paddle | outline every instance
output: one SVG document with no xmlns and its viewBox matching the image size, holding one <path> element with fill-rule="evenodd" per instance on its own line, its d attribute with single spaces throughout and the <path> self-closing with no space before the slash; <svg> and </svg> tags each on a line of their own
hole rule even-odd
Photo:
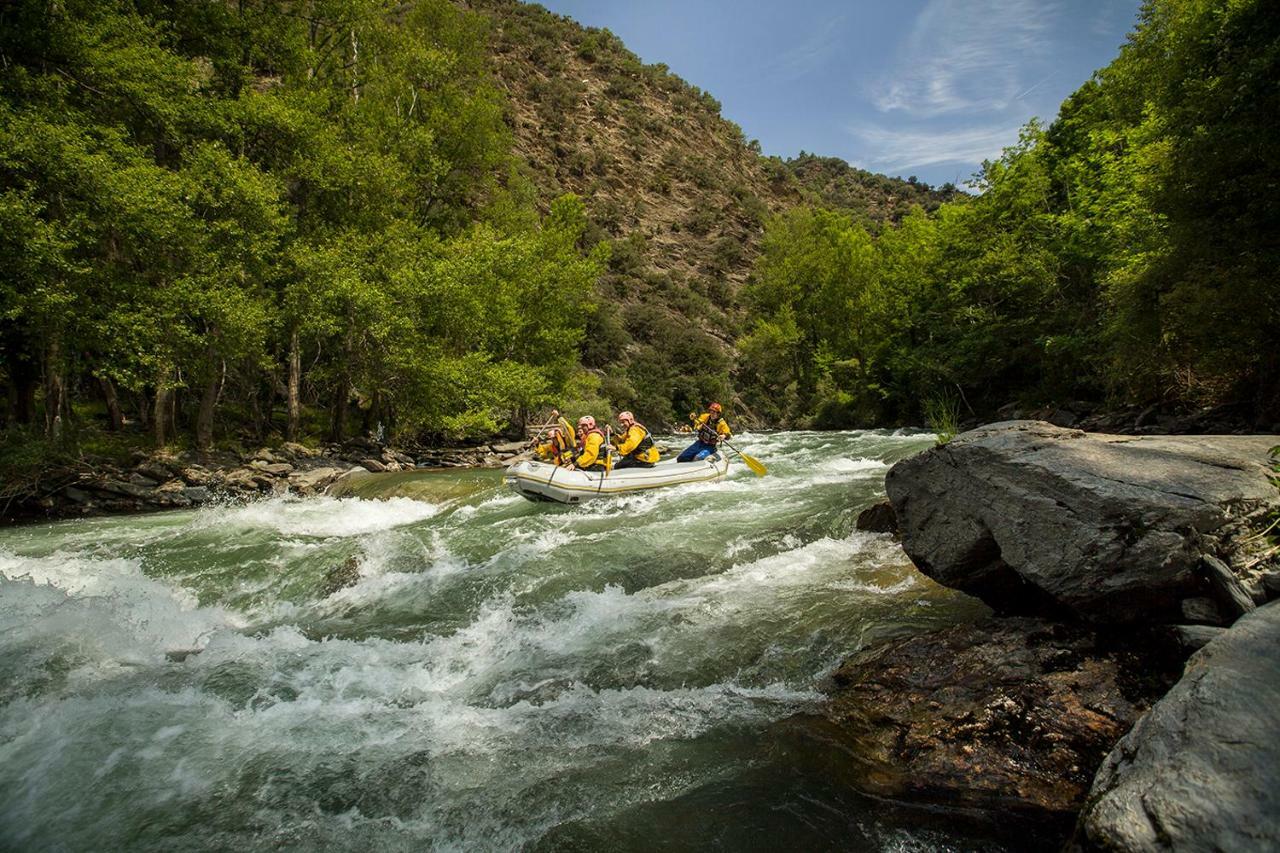
<svg viewBox="0 0 1280 853">
<path fill-rule="evenodd" d="M 737 454 L 741 458 L 752 472 L 761 477 L 765 476 L 768 472 L 766 467 L 758 460 L 740 451 L 726 440 L 721 441 Z"/>
<path fill-rule="evenodd" d="M 725 438 L 720 440 L 738 455 L 745 463 L 751 471 L 760 477 L 767 475 L 767 468 L 757 459 L 742 452 L 732 445 Z M 696 430 L 697 422 L 695 416 L 691 415 L 694 424 Z"/>
</svg>

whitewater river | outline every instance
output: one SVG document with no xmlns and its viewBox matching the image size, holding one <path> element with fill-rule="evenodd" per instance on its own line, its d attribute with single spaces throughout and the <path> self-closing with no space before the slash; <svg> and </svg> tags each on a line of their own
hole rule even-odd
<svg viewBox="0 0 1280 853">
<path fill-rule="evenodd" d="M 747 434 L 739 444 L 771 468 L 762 480 L 737 463 L 727 480 L 572 507 L 529 503 L 503 489 L 497 470 L 371 476 L 352 497 L 281 498 L 250 504 L 0 530 L 0 850 L 398 850 L 971 849 L 983 843 L 924 813 L 890 808 L 850 793 L 848 760 L 785 720 L 817 703 L 822 681 L 845 655 L 872 642 L 980 617 L 979 605 L 918 575 L 889 537 L 854 531 L 856 513 L 882 495 L 886 464 L 930 445 L 931 436 L 885 432 Z M 359 582 L 325 596 L 325 575 L 354 556 Z"/>
</svg>

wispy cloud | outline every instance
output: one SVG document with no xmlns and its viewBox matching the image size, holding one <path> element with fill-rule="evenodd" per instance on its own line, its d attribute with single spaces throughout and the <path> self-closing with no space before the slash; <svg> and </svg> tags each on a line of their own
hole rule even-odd
<svg viewBox="0 0 1280 853">
<path fill-rule="evenodd" d="M 945 164 L 971 164 L 995 157 L 1006 147 L 1017 143 L 1020 124 L 1001 124 L 940 131 L 904 131 L 873 125 L 850 126 L 849 131 L 859 143 L 859 160 L 862 167 L 891 174 L 902 173 L 914 168 Z"/>
<path fill-rule="evenodd" d="M 882 112 L 900 111 L 918 119 L 961 113 L 998 113 L 1008 108 L 1027 87 L 1031 69 L 1039 70 L 1049 46 L 1048 34 L 1059 11 L 1057 3 L 1044 0 L 931 0 L 917 18 L 889 74 L 873 86 L 872 103 Z"/>
<path fill-rule="evenodd" d="M 786 80 L 799 80 L 822 68 L 844 41 L 843 32 L 848 16 L 837 16 L 828 21 L 809 35 L 804 42 L 777 56 L 769 65 L 776 75 Z"/>
</svg>

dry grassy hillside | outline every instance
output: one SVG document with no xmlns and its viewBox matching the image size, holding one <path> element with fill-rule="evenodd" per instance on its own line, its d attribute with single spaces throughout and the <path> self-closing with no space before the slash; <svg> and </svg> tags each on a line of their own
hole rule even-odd
<svg viewBox="0 0 1280 853">
<path fill-rule="evenodd" d="M 515 148 L 542 200 L 570 191 L 584 197 L 592 223 L 589 240 L 612 240 L 614 249 L 609 272 L 601 281 L 600 303 L 583 355 L 585 364 L 600 371 L 604 396 L 646 410 L 655 420 L 672 417 L 712 395 L 732 399 L 733 342 L 750 324 L 738 294 L 750 275 L 768 217 L 803 203 L 846 206 L 856 218 L 875 227 L 898 217 L 913 203 L 930 204 L 928 187 L 855 170 L 838 160 L 823 160 L 821 182 L 811 163 L 802 182 L 786 161 L 762 156 L 757 142 L 746 140 L 740 127 L 720 116 L 720 105 L 712 96 L 672 74 L 664 65 L 645 65 L 609 31 L 587 28 L 541 7 L 507 0 L 474 0 L 465 6 L 492 18 L 491 46 L 497 83 L 507 92 Z"/>
</svg>

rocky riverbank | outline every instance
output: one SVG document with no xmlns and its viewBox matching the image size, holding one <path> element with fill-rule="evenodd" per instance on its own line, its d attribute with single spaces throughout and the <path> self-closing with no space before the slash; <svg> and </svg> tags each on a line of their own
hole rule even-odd
<svg viewBox="0 0 1280 853">
<path fill-rule="evenodd" d="M 975 595 L 994 608 L 993 619 L 860 651 L 836 672 L 815 730 L 867 768 L 860 785 L 869 794 L 946 808 L 981 820 L 1023 820 L 1040 841 L 1066 842 L 1083 808 L 1074 841 L 1080 849 L 1158 850 L 1197 844 L 1206 849 L 1261 849 L 1280 843 L 1276 746 L 1280 741 L 1280 703 L 1250 699 L 1280 692 L 1280 603 L 1280 557 L 1265 531 L 1280 508 L 1280 494 L 1268 479 L 1276 436 L 1122 436 L 1094 434 L 1021 420 L 983 427 L 893 466 L 886 479 L 890 505 L 864 514 L 860 527 L 884 529 L 896 524 L 904 549 L 921 571 L 940 583 Z M 1249 781 L 1230 783 L 1232 773 L 1250 773 Z"/>
<path fill-rule="evenodd" d="M 137 452 L 127 464 L 91 459 L 43 473 L 38 483 L 11 496 L 0 508 L 0 523 L 6 523 L 151 511 L 196 506 L 216 501 L 242 501 L 285 492 L 307 495 L 321 493 L 350 471 L 380 472 L 463 467 L 502 467 L 528 445 L 522 442 L 504 442 L 474 446 L 439 448 L 393 448 L 362 438 L 313 448 L 292 442 L 247 453 Z"/>
</svg>

